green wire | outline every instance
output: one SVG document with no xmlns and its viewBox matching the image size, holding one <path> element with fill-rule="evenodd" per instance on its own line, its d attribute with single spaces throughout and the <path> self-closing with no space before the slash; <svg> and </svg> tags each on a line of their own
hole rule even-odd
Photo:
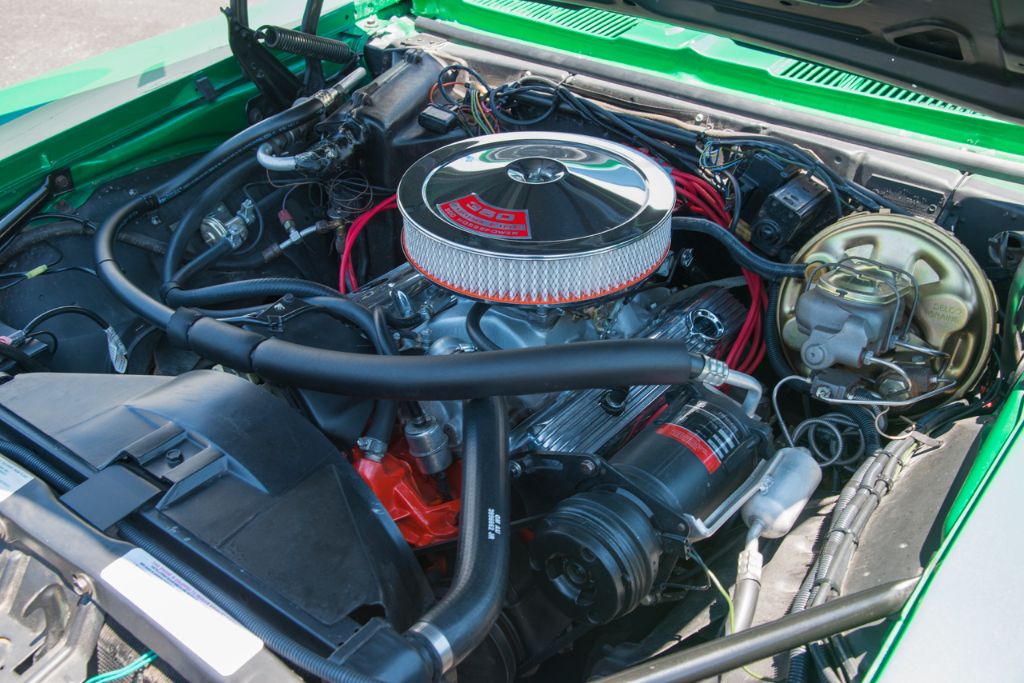
<svg viewBox="0 0 1024 683">
<path fill-rule="evenodd" d="M 730 628 L 730 633 L 735 633 L 735 617 L 734 604 L 729 593 L 724 587 L 712 570 L 708 567 L 700 556 L 690 547 L 688 550 L 689 556 L 702 567 L 706 574 L 709 581 L 716 589 L 726 602 L 728 615 L 728 621 Z M 778 683 L 781 679 L 761 676 L 750 670 L 746 665 L 741 668 L 748 676 L 764 683 Z"/>
<path fill-rule="evenodd" d="M 130 675 L 146 667 L 159 657 L 152 651 L 148 651 L 129 664 L 119 669 L 94 676 L 86 680 L 85 683 L 109 683 Z"/>
<path fill-rule="evenodd" d="M 470 101 L 472 114 L 477 124 L 483 133 L 494 133 L 493 129 L 487 121 L 480 107 L 480 103 L 478 98 L 478 94 L 475 90 L 470 93 Z"/>
<path fill-rule="evenodd" d="M 482 133 L 488 133 L 487 129 L 478 112 L 476 97 L 475 98 L 475 92 L 470 94 L 470 107 L 473 118 Z"/>
</svg>

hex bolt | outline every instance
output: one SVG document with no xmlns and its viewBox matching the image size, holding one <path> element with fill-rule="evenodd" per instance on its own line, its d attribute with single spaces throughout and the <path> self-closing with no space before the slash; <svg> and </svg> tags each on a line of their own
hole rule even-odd
<svg viewBox="0 0 1024 683">
<path fill-rule="evenodd" d="M 70 586 L 76 594 L 83 596 L 90 595 L 93 591 L 93 586 L 91 580 L 83 574 L 79 573 L 75 573 L 70 578 Z"/>
<path fill-rule="evenodd" d="M 822 386 L 816 389 L 814 393 L 815 397 L 823 400 L 831 398 L 832 394 L 831 390 L 828 387 Z"/>
<path fill-rule="evenodd" d="M 582 473 L 586 476 L 592 476 L 597 472 L 598 468 L 597 464 L 592 460 L 588 459 L 584 459 L 580 464 L 580 468 Z"/>
<path fill-rule="evenodd" d="M 514 461 L 509 463 L 509 471 L 510 475 L 513 479 L 517 479 L 523 474 L 523 470 L 522 465 L 518 462 Z"/>
<path fill-rule="evenodd" d="M 907 392 L 909 388 L 903 379 L 898 377 L 889 377 L 882 380 L 879 386 L 879 392 L 884 396 L 895 396 Z"/>
</svg>

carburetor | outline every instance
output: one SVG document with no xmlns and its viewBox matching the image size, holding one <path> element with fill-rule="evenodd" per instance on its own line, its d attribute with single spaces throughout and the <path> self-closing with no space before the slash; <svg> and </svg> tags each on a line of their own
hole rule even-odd
<svg viewBox="0 0 1024 683">
<path fill-rule="evenodd" d="M 947 232 L 926 219 L 882 213 L 862 213 L 846 217 L 822 231 L 800 249 L 793 260 L 808 264 L 806 280 L 787 280 L 782 283 L 775 316 L 787 362 L 801 375 L 810 378 L 815 397 L 834 403 L 867 403 L 901 409 L 935 397 L 958 398 L 974 386 L 984 371 L 991 347 L 996 315 L 995 294 L 983 271 L 963 245 Z"/>
</svg>

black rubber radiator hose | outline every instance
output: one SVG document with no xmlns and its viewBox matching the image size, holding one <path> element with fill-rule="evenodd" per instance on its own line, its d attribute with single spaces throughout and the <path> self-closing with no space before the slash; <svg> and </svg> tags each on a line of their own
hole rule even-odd
<svg viewBox="0 0 1024 683">
<path fill-rule="evenodd" d="M 508 441 L 505 406 L 500 398 L 471 400 L 465 404 L 464 429 L 462 502 L 455 573 L 451 587 L 443 599 L 412 626 L 408 635 L 430 652 L 435 664 L 436 680 L 459 664 L 485 639 L 500 613 L 508 581 L 510 550 L 510 479 L 507 459 Z"/>
</svg>

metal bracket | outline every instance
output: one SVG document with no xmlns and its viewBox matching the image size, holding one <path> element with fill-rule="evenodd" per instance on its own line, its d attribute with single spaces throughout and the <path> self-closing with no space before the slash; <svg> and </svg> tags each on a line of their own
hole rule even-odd
<svg viewBox="0 0 1024 683">
<path fill-rule="evenodd" d="M 766 484 L 772 473 L 776 459 L 761 461 L 744 483 L 725 499 L 722 504 L 703 520 L 698 519 L 688 514 L 683 515 L 687 521 L 687 525 L 690 531 L 686 538 L 690 541 L 702 540 L 711 536 L 736 514 L 745 503 Z"/>
<path fill-rule="evenodd" d="M 257 41 L 256 32 L 248 27 L 241 17 L 233 16 L 230 9 L 224 9 L 224 13 L 227 18 L 229 26 L 229 46 L 241 69 L 248 79 L 254 83 L 261 92 L 261 97 L 250 101 L 246 106 L 250 121 L 254 123 L 265 118 L 272 111 L 287 109 L 298 96 L 302 88 L 302 82 L 269 51 Z"/>
<path fill-rule="evenodd" d="M 33 191 L 20 202 L 9 212 L 0 218 L 0 249 L 4 248 L 8 243 L 14 239 L 20 229 L 29 219 L 33 213 L 52 197 L 61 195 L 74 189 L 74 184 L 69 168 L 65 167 L 54 171 L 47 175 L 39 187 Z"/>
</svg>

